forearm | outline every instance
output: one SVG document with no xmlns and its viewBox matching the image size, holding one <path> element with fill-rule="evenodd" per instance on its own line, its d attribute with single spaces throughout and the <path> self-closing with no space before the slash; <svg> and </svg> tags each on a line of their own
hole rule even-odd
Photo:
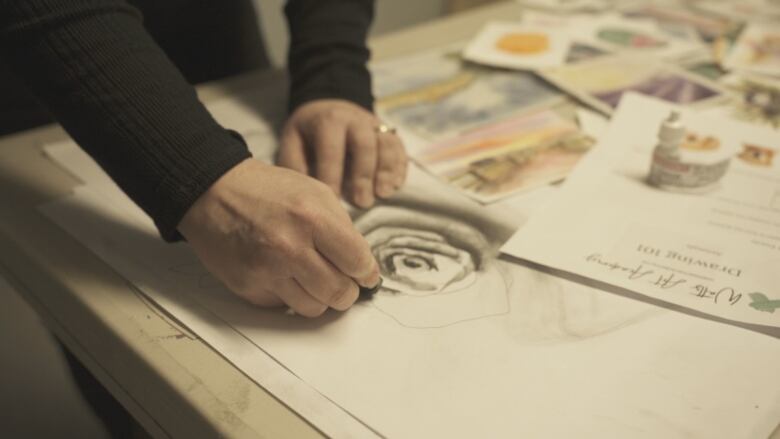
<svg viewBox="0 0 780 439">
<path fill-rule="evenodd" d="M 373 109 L 373 97 L 371 91 L 371 79 L 367 66 L 370 55 L 366 42 L 369 27 L 373 18 L 374 8 L 374 0 L 289 0 L 285 8 L 290 28 L 291 40 L 288 61 L 291 79 L 290 111 L 308 101 L 325 98 L 337 98 L 349 100 L 369 110 Z"/>
<path fill-rule="evenodd" d="M 217 124 L 198 100 L 195 92 L 143 28 L 139 14 L 124 2 L 115 0 L 0 0 L 0 56 L 23 78 L 69 133 L 154 220 L 167 240 L 176 238 L 176 226 L 186 211 L 215 180 L 249 155 L 245 145 Z"/>
</svg>

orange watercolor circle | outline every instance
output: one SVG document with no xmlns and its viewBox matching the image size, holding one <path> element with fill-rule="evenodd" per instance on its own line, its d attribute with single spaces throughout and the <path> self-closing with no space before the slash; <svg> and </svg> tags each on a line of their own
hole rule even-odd
<svg viewBox="0 0 780 439">
<path fill-rule="evenodd" d="M 535 54 L 544 52 L 548 50 L 550 44 L 548 36 L 542 33 L 511 33 L 503 36 L 496 42 L 496 47 L 503 51 L 515 54 Z"/>
</svg>

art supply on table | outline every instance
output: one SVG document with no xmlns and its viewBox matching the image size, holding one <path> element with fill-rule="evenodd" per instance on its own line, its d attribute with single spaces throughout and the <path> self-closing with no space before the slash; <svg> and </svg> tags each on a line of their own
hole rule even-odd
<svg viewBox="0 0 780 439">
<path fill-rule="evenodd" d="M 685 127 L 680 121 L 680 113 L 673 110 L 669 117 L 661 125 L 658 136 L 659 141 L 653 154 L 648 183 L 662 189 L 672 191 L 698 193 L 707 192 L 715 188 L 722 177 L 726 174 L 731 158 L 728 153 L 714 153 L 710 150 L 718 150 L 720 141 L 712 137 L 699 138 L 696 134 L 687 133 Z M 681 151 L 684 145 L 688 146 L 693 151 Z"/>
</svg>

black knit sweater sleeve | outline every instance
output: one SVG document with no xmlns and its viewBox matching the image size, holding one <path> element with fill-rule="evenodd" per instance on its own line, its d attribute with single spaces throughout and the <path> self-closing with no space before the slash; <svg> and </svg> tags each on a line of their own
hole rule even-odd
<svg viewBox="0 0 780 439">
<path fill-rule="evenodd" d="M 349 100 L 369 110 L 373 109 L 373 98 L 371 90 L 371 77 L 366 65 L 370 55 L 366 42 L 368 30 L 372 21 L 374 12 L 374 0 L 288 0 L 285 10 L 289 25 L 291 37 L 288 61 L 291 79 L 290 106 L 291 111 L 307 101 L 324 98 L 339 98 Z"/>
<path fill-rule="evenodd" d="M 129 196 L 154 219 L 163 237 L 169 240 L 177 239 L 176 226 L 189 207 L 225 172 L 250 155 L 244 143 L 219 125 L 198 100 L 195 92 L 145 30 L 139 12 L 120 0 L 0 0 L 0 61 L 9 64 L 49 108 L 66 130 L 106 171 Z"/>
</svg>

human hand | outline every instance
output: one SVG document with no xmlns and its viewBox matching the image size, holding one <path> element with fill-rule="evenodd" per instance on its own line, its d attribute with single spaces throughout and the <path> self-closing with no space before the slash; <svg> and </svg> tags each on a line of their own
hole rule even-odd
<svg viewBox="0 0 780 439">
<path fill-rule="evenodd" d="M 371 288 L 379 282 L 378 267 L 367 243 L 353 226 L 349 216 L 335 195 L 326 185 L 311 178 L 283 168 L 268 165 L 249 158 L 231 169 L 194 203 L 184 216 L 178 227 L 206 268 L 236 294 L 255 304 L 263 306 L 287 305 L 299 314 L 311 317 L 320 315 L 329 307 L 344 311 L 358 299 L 358 284 Z"/>
<path fill-rule="evenodd" d="M 347 200 L 362 208 L 367 208 L 374 204 L 375 197 L 386 198 L 392 196 L 405 182 L 408 160 L 401 139 L 393 132 L 379 132 L 378 127 L 382 124 L 375 115 L 348 101 L 332 99 L 323 99 L 305 103 L 295 110 L 286 123 L 282 133 L 281 145 L 277 161 L 280 165 L 314 177 L 328 185 L 336 194 L 340 194 L 343 187 Z"/>
</svg>

